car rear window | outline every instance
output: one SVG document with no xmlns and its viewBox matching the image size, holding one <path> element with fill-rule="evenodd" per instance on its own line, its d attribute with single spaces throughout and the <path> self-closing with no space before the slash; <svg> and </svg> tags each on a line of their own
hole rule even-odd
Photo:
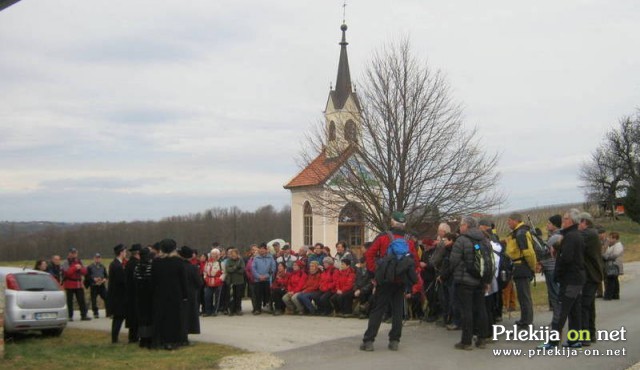
<svg viewBox="0 0 640 370">
<path fill-rule="evenodd" d="M 21 274 L 14 274 L 21 291 L 55 291 L 60 290 L 60 286 L 48 275 L 40 274 L 34 274 L 25 273 Z"/>
</svg>

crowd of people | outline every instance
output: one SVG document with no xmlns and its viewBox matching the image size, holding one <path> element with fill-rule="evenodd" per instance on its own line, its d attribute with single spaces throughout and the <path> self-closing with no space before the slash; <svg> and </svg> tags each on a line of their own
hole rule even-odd
<svg viewBox="0 0 640 370">
<path fill-rule="evenodd" d="M 112 342 L 117 344 L 122 323 L 128 328 L 128 341 L 146 348 L 176 349 L 189 343 L 188 334 L 200 334 L 200 318 L 220 315 L 242 316 L 243 297 L 249 296 L 253 314 L 338 316 L 369 319 L 360 349 L 371 352 L 382 320 L 390 320 L 389 349 L 398 350 L 403 320 L 416 319 L 439 325 L 449 330 L 461 330 L 461 339 L 454 347 L 458 349 L 484 348 L 490 340 L 493 325 L 501 321 L 503 312 L 514 310 L 516 297 L 520 308 L 520 317 L 516 324 L 519 329 L 527 329 L 534 321 L 531 282 L 537 271 L 544 274 L 547 287 L 549 308 L 553 313 L 551 328 L 560 331 L 568 319 L 570 329 L 589 330 L 591 341 L 568 341 L 565 345 L 575 348 L 590 345 L 595 339 L 596 317 L 594 298 L 599 295 L 607 299 L 620 299 L 619 275 L 623 274 L 622 257 L 624 249 L 616 232 L 609 233 L 594 225 L 590 214 L 573 209 L 562 215 L 548 217 L 546 242 L 541 242 L 542 233 L 525 224 L 521 214 L 515 213 L 508 217 L 509 234 L 501 240 L 491 219 L 463 217 L 455 233 L 447 223 L 440 224 L 435 239 L 418 240 L 405 231 L 406 218 L 400 211 L 392 214 L 389 230 L 364 246 L 351 248 L 342 240 L 335 245 L 335 253 L 322 243 L 300 247 L 295 253 L 289 244 L 255 244 L 242 256 L 238 249 L 214 242 L 208 252 L 201 253 L 187 246 L 178 248 L 174 240 L 166 239 L 149 246 L 134 244 L 127 249 L 122 243 L 114 246 L 114 260 L 106 268 L 98 252 L 89 266 L 84 266 L 75 247 L 70 249 L 64 262 L 56 254 L 50 261 L 38 260 L 34 268 L 51 273 L 67 292 L 69 320 L 73 320 L 73 299 L 77 300 L 82 320 L 91 320 L 84 297 L 84 289 L 90 289 L 92 317 L 99 318 L 98 297 L 105 301 L 106 315 L 112 318 Z M 394 255 L 391 260 L 408 261 L 410 267 L 386 280 L 380 273 L 386 255 Z M 473 273 L 478 249 L 486 250 L 491 259 L 489 278 Z M 550 348 L 560 343 L 550 341 L 541 346 Z"/>
</svg>

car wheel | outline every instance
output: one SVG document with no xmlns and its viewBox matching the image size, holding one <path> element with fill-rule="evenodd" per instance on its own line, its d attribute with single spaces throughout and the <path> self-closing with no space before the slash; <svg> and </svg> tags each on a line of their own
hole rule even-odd
<svg viewBox="0 0 640 370">
<path fill-rule="evenodd" d="M 42 334 L 45 336 L 58 337 L 62 334 L 63 330 L 63 328 L 58 328 L 60 329 L 48 329 L 42 330 Z"/>
</svg>

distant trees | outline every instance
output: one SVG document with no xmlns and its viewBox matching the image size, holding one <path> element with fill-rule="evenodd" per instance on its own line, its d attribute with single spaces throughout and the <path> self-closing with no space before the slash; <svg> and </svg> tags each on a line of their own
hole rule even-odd
<svg viewBox="0 0 640 370">
<path fill-rule="evenodd" d="M 69 247 L 73 246 L 79 249 L 83 258 L 91 257 L 93 253 L 99 252 L 111 257 L 113 246 L 119 243 L 129 245 L 135 243 L 150 244 L 165 238 L 174 238 L 179 245 L 188 245 L 201 251 L 209 251 L 212 241 L 218 241 L 224 246 L 235 246 L 245 250 L 250 244 L 280 238 L 290 241 L 290 208 L 287 206 L 277 211 L 271 204 L 259 208 L 253 212 L 243 211 L 236 207 L 226 208 L 213 208 L 200 213 L 170 217 L 157 221 L 82 224 L 74 225 L 62 225 L 50 224 L 43 230 L 32 232 L 24 230 L 17 232 L 13 224 L 4 225 L 9 232 L 0 233 L 0 260 L 9 260 L 32 259 L 58 254 L 65 256 Z"/>
<path fill-rule="evenodd" d="M 582 181 L 588 199 L 606 205 L 606 209 L 615 215 L 615 203 L 617 199 L 624 196 L 625 200 L 625 213 L 636 222 L 640 222 L 640 110 L 634 117 L 628 116 L 621 119 L 617 127 L 612 128 L 606 135 L 599 147 L 593 152 L 590 160 L 581 166 L 579 176 Z"/>
<path fill-rule="evenodd" d="M 382 230 L 387 229 L 391 211 L 402 210 L 407 214 L 409 227 L 413 228 L 426 222 L 433 222 L 449 216 L 490 210 L 503 201 L 503 197 L 497 190 L 499 175 L 496 169 L 498 155 L 488 153 L 479 140 L 475 129 L 466 128 L 463 123 L 461 106 L 453 101 L 445 76 L 414 57 L 408 40 L 387 46 L 374 55 L 365 73 L 364 80 L 359 82 L 358 97 L 361 103 L 361 131 L 351 149 L 355 152 L 323 190 L 316 192 L 317 201 L 337 214 L 348 202 L 357 201 L 365 217 L 375 227 Z M 324 129 L 310 137 L 302 162 L 307 167 L 323 148 L 330 133 Z"/>
</svg>

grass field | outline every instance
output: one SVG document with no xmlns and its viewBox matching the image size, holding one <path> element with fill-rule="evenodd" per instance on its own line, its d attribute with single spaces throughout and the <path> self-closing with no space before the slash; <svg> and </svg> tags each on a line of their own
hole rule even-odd
<svg viewBox="0 0 640 370">
<path fill-rule="evenodd" d="M 240 354 L 244 351 L 235 348 L 216 344 L 196 343 L 175 351 L 141 349 L 137 345 L 119 344 L 110 344 L 110 332 L 105 332 L 67 328 L 59 338 L 42 337 L 34 334 L 7 340 L 5 347 L 6 354 L 1 367 L 8 369 L 45 369 L 50 370 L 61 369 L 121 369 L 125 368 L 144 369 L 216 369 L 218 361 L 226 356 Z M 121 342 L 126 343 L 126 336 L 122 336 Z"/>
</svg>

